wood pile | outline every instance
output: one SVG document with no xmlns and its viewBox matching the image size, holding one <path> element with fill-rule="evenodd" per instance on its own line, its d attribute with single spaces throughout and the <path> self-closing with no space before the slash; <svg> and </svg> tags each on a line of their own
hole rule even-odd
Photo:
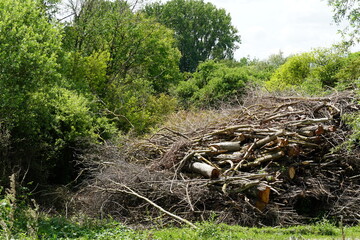
<svg viewBox="0 0 360 240">
<path fill-rule="evenodd" d="M 212 114 L 220 114 L 211 120 L 204 118 L 189 122 L 189 118 L 179 118 L 146 139 L 129 145 L 121 151 L 127 163 L 144 165 L 148 172 L 135 173 L 137 182 L 118 177 L 127 173 L 119 168 L 117 174 L 114 173 L 111 182 L 121 183 L 151 200 L 187 219 L 196 220 L 206 219 L 212 213 L 216 213 L 219 221 L 251 226 L 258 225 L 290 225 L 308 222 L 316 218 L 329 218 L 342 221 L 346 224 L 357 224 L 360 220 L 360 156 L 356 147 L 351 151 L 342 150 L 334 151 L 346 141 L 351 133 L 350 129 L 342 120 L 342 115 L 356 112 L 360 109 L 351 92 L 344 94 L 318 98 L 290 97 L 267 97 L 252 99 L 249 104 L 227 111 L 213 111 Z M 97 179 L 102 185 L 100 192 L 105 193 L 104 180 L 106 172 L 115 172 L 114 164 Z M 122 202 L 126 205 L 126 201 L 115 197 L 112 201 Z M 115 187 L 109 185 L 107 192 Z"/>
</svg>

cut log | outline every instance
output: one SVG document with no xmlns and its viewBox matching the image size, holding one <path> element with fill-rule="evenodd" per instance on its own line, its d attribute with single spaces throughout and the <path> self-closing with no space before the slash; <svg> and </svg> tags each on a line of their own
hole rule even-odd
<svg viewBox="0 0 360 240">
<path fill-rule="evenodd" d="M 222 143 L 211 144 L 210 147 L 212 147 L 218 150 L 225 150 L 233 152 L 238 151 L 242 148 L 241 147 L 240 142 L 220 142 Z"/>
<path fill-rule="evenodd" d="M 305 112 L 301 110 L 302 111 L 289 112 L 281 114 L 277 114 L 269 117 L 266 119 L 262 120 L 262 124 L 269 122 L 269 121 L 284 117 L 286 117 L 292 115 L 300 114 L 304 114 Z"/>
<path fill-rule="evenodd" d="M 302 120 L 290 121 L 285 124 L 288 126 L 295 126 L 308 125 L 312 125 L 312 124 L 328 122 L 332 119 L 330 118 L 320 118 L 318 119 L 306 119 Z"/>
<path fill-rule="evenodd" d="M 268 186 L 264 186 L 261 184 L 259 184 L 258 189 L 259 190 L 258 195 L 259 200 L 267 204 L 268 202 L 269 204 L 270 196 L 270 188 Z"/>
<path fill-rule="evenodd" d="M 221 154 L 213 157 L 214 160 L 217 161 L 232 160 L 233 162 L 237 162 L 243 157 L 245 153 L 243 152 L 235 152 L 231 154 Z"/>
<path fill-rule="evenodd" d="M 220 171 L 214 167 L 208 164 L 204 163 L 197 162 L 193 162 L 189 164 L 188 170 L 192 172 L 200 174 L 205 177 L 209 178 L 214 179 L 218 178 L 220 175 Z"/>
</svg>

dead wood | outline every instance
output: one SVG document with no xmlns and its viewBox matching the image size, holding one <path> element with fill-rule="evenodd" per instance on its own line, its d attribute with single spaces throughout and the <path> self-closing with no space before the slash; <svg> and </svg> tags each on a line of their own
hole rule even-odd
<svg viewBox="0 0 360 240">
<path fill-rule="evenodd" d="M 189 221 L 174 214 L 166 210 L 149 199 L 148 198 L 141 195 L 129 187 L 123 184 L 118 183 L 112 180 L 108 180 L 118 186 L 118 188 L 112 189 L 106 189 L 98 187 L 100 191 L 101 190 L 106 191 L 119 192 L 133 195 L 139 198 L 144 200 L 162 212 L 163 212 L 168 215 L 175 219 L 185 223 L 192 227 L 192 228 L 197 229 L 197 228 L 194 224 Z"/>
<path fill-rule="evenodd" d="M 344 150 L 334 154 L 333 149 L 346 141 L 351 132 L 340 117 L 344 114 L 360 110 L 360 106 L 355 102 L 352 93 L 339 93 L 332 96 L 318 98 L 296 97 L 253 96 L 247 100 L 253 104 L 216 112 L 206 115 L 209 119 L 204 120 L 205 113 L 192 114 L 170 120 L 171 125 L 166 125 L 150 137 L 130 144 L 126 141 L 123 148 L 112 157 L 107 155 L 105 160 L 92 172 L 97 172 L 79 195 L 83 194 L 96 202 L 84 204 L 85 208 L 111 215 L 130 222 L 144 222 L 144 211 L 148 212 L 151 207 L 167 209 L 179 217 L 193 221 L 207 219 L 212 213 L 216 213 L 222 222 L 239 224 L 248 226 L 279 225 L 290 225 L 306 223 L 315 218 L 327 217 L 338 220 L 342 216 L 345 224 L 357 224 L 360 220 L 360 176 L 360 152 L 357 148 L 350 153 Z M 144 203 L 125 195 L 110 193 L 104 189 L 118 188 L 131 193 L 129 189 L 148 200 Z M 151 218 L 156 219 L 158 215 L 151 213 Z"/>
<path fill-rule="evenodd" d="M 187 169 L 192 172 L 200 174 L 205 177 L 212 179 L 218 178 L 220 174 L 220 171 L 216 168 L 208 164 L 204 163 L 197 162 L 194 162 L 190 163 Z"/>
</svg>

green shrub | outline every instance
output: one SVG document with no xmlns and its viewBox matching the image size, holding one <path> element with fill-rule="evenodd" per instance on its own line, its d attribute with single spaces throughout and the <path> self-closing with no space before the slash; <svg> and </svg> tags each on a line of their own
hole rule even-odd
<svg viewBox="0 0 360 240">
<path fill-rule="evenodd" d="M 21 127 L 14 129 L 13 134 L 19 137 L 25 137 L 25 140 L 20 142 L 27 151 L 27 154 L 32 153 L 36 155 L 41 153 L 42 157 L 36 161 L 33 160 L 30 175 L 38 173 L 44 177 L 48 176 L 59 177 L 57 181 L 66 183 L 71 180 L 71 174 L 73 174 L 73 153 L 78 146 L 80 146 L 79 142 L 83 141 L 96 143 L 109 138 L 117 132 L 115 126 L 106 118 L 96 113 L 97 111 L 97 105 L 81 94 L 61 87 L 54 87 L 51 89 L 42 89 L 32 95 L 29 101 L 28 111 L 25 118 L 21 119 L 20 126 L 28 125 L 27 129 Z"/>
<path fill-rule="evenodd" d="M 187 107 L 191 105 L 201 107 L 212 106 L 222 101 L 231 101 L 233 97 L 239 96 L 245 92 L 246 85 L 252 78 L 251 74 L 246 67 L 228 66 L 227 62 L 218 62 L 211 60 L 199 65 L 197 70 L 189 80 L 180 82 L 175 91 L 175 93 L 181 103 Z"/>
<path fill-rule="evenodd" d="M 48 181 L 50 176 L 56 183 L 65 183 L 71 180 L 75 173 L 73 167 L 74 153 L 77 148 L 81 146 L 80 142 L 99 142 L 112 136 L 118 130 L 110 123 L 108 119 L 96 113 L 98 112 L 97 105 L 81 94 L 61 87 L 54 87 L 50 88 L 44 87 L 33 93 L 28 98 L 26 103 L 23 107 L 22 114 L 10 128 L 10 133 L 12 141 L 10 147 L 19 150 L 14 152 L 4 160 L 8 163 L 10 169 L 15 166 L 24 166 L 24 169 L 28 169 L 27 179 L 43 183 Z"/>
<path fill-rule="evenodd" d="M 288 90 L 294 87 L 294 86 L 298 86 L 302 84 L 307 77 L 309 76 L 310 72 L 310 63 L 314 61 L 314 57 L 308 53 L 303 53 L 289 58 L 283 65 L 276 70 L 269 81 L 265 82 L 265 88 L 270 91 L 275 91 Z"/>
<path fill-rule="evenodd" d="M 140 79 L 134 79 L 128 84 L 120 84 L 115 86 L 111 86 L 103 106 L 102 106 L 104 114 L 116 124 L 117 128 L 125 132 L 132 131 L 138 134 L 142 134 L 147 132 L 158 123 L 169 113 L 175 110 L 177 103 L 176 99 L 166 94 L 156 94 L 153 89 L 150 82 L 148 80 L 139 78 Z"/>
<path fill-rule="evenodd" d="M 348 89 L 352 89 L 357 87 L 358 82 L 360 79 L 360 52 L 356 52 L 356 53 L 349 54 L 349 56 L 348 57 L 344 59 L 344 62 L 342 68 L 337 72 L 336 77 L 338 79 L 337 88 L 341 90 Z"/>
<path fill-rule="evenodd" d="M 266 81 L 264 85 L 266 89 L 270 91 L 299 90 L 309 94 L 318 94 L 328 87 L 334 87 L 338 81 L 337 73 L 343 65 L 343 52 L 331 48 L 329 49 L 318 49 L 311 52 L 299 54 L 291 57 L 282 65 L 276 70 L 269 81 Z"/>
<path fill-rule="evenodd" d="M 6 239 L 24 239 L 27 237 L 35 238 L 37 234 L 38 228 L 39 208 L 34 200 L 28 201 L 29 195 L 26 193 L 27 189 L 20 186 L 16 186 L 15 174 L 10 175 L 10 187 L 5 190 L 5 194 L 0 199 L 0 236 Z M 2 188 L 0 188 L 0 194 L 2 194 Z"/>
</svg>

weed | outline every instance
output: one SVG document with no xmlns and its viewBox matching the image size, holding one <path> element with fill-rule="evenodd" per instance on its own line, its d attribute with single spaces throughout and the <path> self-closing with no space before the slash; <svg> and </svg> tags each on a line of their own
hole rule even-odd
<svg viewBox="0 0 360 240">
<path fill-rule="evenodd" d="M 6 239 L 18 238 L 25 239 L 24 236 L 35 237 L 37 236 L 38 229 L 39 207 L 35 201 L 31 199 L 30 203 L 27 202 L 28 196 L 27 194 L 22 194 L 22 191 L 18 192 L 17 189 L 15 173 L 10 176 L 10 187 L 5 190 L 5 194 L 0 200 L 0 236 Z M 21 190 L 25 189 L 19 188 Z"/>
</svg>

